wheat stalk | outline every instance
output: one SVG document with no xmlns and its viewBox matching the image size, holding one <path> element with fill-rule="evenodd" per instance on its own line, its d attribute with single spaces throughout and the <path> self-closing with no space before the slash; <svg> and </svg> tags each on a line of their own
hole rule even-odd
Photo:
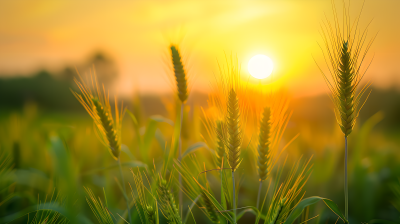
<svg viewBox="0 0 400 224">
<path fill-rule="evenodd" d="M 182 125 L 183 111 L 184 105 L 188 97 L 188 90 L 187 77 L 182 60 L 180 52 L 177 46 L 171 44 L 170 48 L 172 61 L 174 72 L 177 88 L 178 98 L 179 98 L 181 102 L 180 119 L 180 126 L 181 124 L 179 135 L 179 160 L 181 160 L 182 150 L 182 144 L 181 140 L 182 130 Z M 183 197 L 181 189 L 179 192 L 179 204 L 182 205 L 183 203 Z M 182 184 L 182 178 L 180 174 L 179 175 L 179 181 L 180 187 Z M 182 206 L 180 211 L 181 217 L 182 215 Z"/>
<path fill-rule="evenodd" d="M 115 121 L 112 115 L 111 107 L 109 101 L 109 96 L 103 85 L 101 89 L 97 81 L 97 77 L 93 68 L 93 74 L 91 71 L 91 86 L 86 84 L 78 73 L 79 80 L 75 78 L 73 79 L 81 92 L 80 94 L 71 90 L 73 94 L 87 111 L 92 118 L 97 131 L 96 133 L 103 145 L 105 145 L 109 150 L 114 159 L 118 160 L 119 169 L 121 177 L 124 197 L 125 198 L 129 217 L 129 221 L 131 221 L 130 207 L 126 194 L 125 183 L 122 171 L 121 162 L 119 157 L 121 149 L 121 129 L 122 121 L 125 111 L 122 104 L 121 106 L 121 110 L 118 109 L 117 100 L 115 96 Z"/>
<path fill-rule="evenodd" d="M 269 224 L 273 224 L 277 223 L 278 218 L 281 213 L 283 207 L 284 207 L 286 200 L 286 198 L 282 198 L 279 202 L 277 206 L 272 214 L 272 215 L 268 221 L 266 222 Z"/>
<path fill-rule="evenodd" d="M 79 80 L 74 77 L 74 80 L 79 89 L 81 93 L 80 94 L 76 92 L 71 90 L 73 94 L 87 111 L 92 118 L 94 122 L 97 132 L 98 136 L 100 140 L 109 150 L 114 159 L 118 160 L 121 148 L 120 142 L 122 119 L 124 115 L 125 111 L 122 104 L 120 111 L 118 108 L 117 101 L 115 97 L 115 120 L 112 115 L 112 110 L 109 101 L 109 97 L 103 85 L 101 89 L 97 81 L 96 72 L 91 73 L 91 78 L 90 82 L 92 85 L 90 86 L 85 83 L 82 78 L 78 73 Z"/>
<path fill-rule="evenodd" d="M 201 202 L 204 206 L 210 219 L 213 223 L 219 223 L 219 218 L 214 205 L 208 197 L 204 189 L 202 189 L 201 192 Z"/>
<path fill-rule="evenodd" d="M 255 102 L 259 105 L 253 108 L 255 110 L 254 114 L 259 118 L 259 132 L 257 150 L 256 152 L 257 156 L 257 166 L 259 177 L 259 190 L 257 198 L 257 208 L 259 208 L 260 197 L 262 184 L 270 175 L 273 168 L 277 162 L 281 154 L 296 137 L 295 137 L 284 146 L 278 155 L 278 147 L 292 113 L 287 113 L 289 102 L 286 96 L 283 92 L 274 92 L 266 95 L 262 93 L 254 96 L 262 99 Z"/>
<path fill-rule="evenodd" d="M 238 168 L 241 162 L 241 147 L 243 140 L 243 135 L 246 113 L 246 105 L 244 101 L 240 101 L 239 98 L 243 96 L 245 92 L 245 87 L 240 77 L 240 70 L 237 62 L 232 59 L 229 62 L 227 58 L 227 65 L 225 69 L 220 67 L 220 82 L 217 84 L 220 86 L 218 100 L 222 106 L 222 108 L 226 108 L 225 120 L 223 128 L 227 128 L 221 134 L 228 134 L 222 137 L 225 144 L 227 160 L 232 172 L 232 188 L 233 192 L 232 196 L 232 200 L 234 223 L 236 223 L 236 209 L 235 174 L 236 169 Z"/>
<path fill-rule="evenodd" d="M 368 26 L 361 32 L 358 26 L 362 10 L 352 25 L 350 22 L 349 8 L 344 4 L 344 12 L 343 25 L 341 28 L 338 18 L 334 2 L 332 1 L 334 21 L 332 24 L 327 18 L 322 27 L 322 35 L 324 42 L 324 46 L 323 55 L 330 74 L 330 79 L 322 70 L 319 66 L 318 66 L 331 92 L 331 98 L 335 106 L 335 110 L 336 119 L 345 138 L 345 163 L 344 170 L 345 214 L 346 219 L 348 219 L 348 198 L 347 167 L 348 154 L 347 139 L 353 129 L 360 111 L 366 100 L 363 102 L 360 100 L 370 85 L 370 83 L 365 84 L 357 94 L 356 91 L 362 79 L 370 64 L 362 72 L 361 67 L 370 48 L 375 38 L 371 38 L 369 42 L 366 42 L 368 30 Z"/>
<path fill-rule="evenodd" d="M 151 188 L 151 184 L 150 186 L 150 190 L 146 188 L 143 182 L 143 180 L 142 175 L 138 167 L 138 171 L 136 175 L 131 168 L 131 172 L 133 176 L 136 188 L 137 194 L 137 199 L 139 200 L 135 200 L 135 196 L 134 198 L 132 187 L 131 189 L 132 197 L 134 202 L 137 208 L 136 201 L 138 201 L 141 206 L 142 207 L 147 221 L 151 224 L 157 224 L 158 222 L 158 207 L 156 201 L 154 202 L 156 203 L 149 203 L 147 198 L 146 195 L 146 191 L 150 194 L 151 198 L 155 198 L 152 193 Z M 146 174 L 144 173 L 146 177 L 147 178 Z"/>
<path fill-rule="evenodd" d="M 171 223 L 176 224 L 180 224 L 182 223 L 181 218 L 179 214 L 179 210 L 175 202 L 175 200 L 172 194 L 169 189 L 170 185 L 170 182 L 168 182 L 160 176 L 159 175 L 157 186 L 157 194 L 160 201 L 160 207 L 163 214 L 168 220 Z"/>
</svg>

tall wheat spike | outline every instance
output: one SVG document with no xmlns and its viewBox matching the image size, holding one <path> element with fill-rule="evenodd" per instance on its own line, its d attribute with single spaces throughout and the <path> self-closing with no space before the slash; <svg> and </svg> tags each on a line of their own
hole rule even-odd
<svg viewBox="0 0 400 224">
<path fill-rule="evenodd" d="M 264 108 L 261 121 L 260 122 L 260 131 L 259 136 L 258 155 L 259 153 L 258 160 L 258 169 L 260 180 L 260 181 L 264 181 L 267 177 L 267 175 L 270 171 L 271 165 L 271 151 L 270 153 L 271 147 L 271 110 L 268 106 Z"/>
<path fill-rule="evenodd" d="M 124 194 L 123 194 L 126 201 L 127 209 L 130 211 L 129 201 L 126 195 L 125 183 L 122 171 L 121 162 L 119 158 L 121 149 L 121 131 L 122 121 L 125 111 L 122 104 L 120 111 L 118 108 L 117 98 L 115 96 L 115 121 L 112 115 L 111 107 L 109 101 L 109 96 L 104 87 L 104 85 L 100 88 L 94 68 L 90 74 L 91 78 L 91 86 L 86 84 L 78 73 L 79 81 L 76 77 L 74 80 L 79 89 L 81 94 L 77 93 L 72 90 L 71 91 L 93 119 L 95 127 L 97 131 L 96 133 L 100 140 L 109 150 L 114 159 L 118 161 L 119 169 L 121 177 Z M 128 212 L 129 220 L 131 222 L 131 213 Z"/>
<path fill-rule="evenodd" d="M 172 61 L 176 83 L 177 85 L 178 97 L 182 103 L 185 103 L 188 97 L 188 86 L 187 81 L 188 81 L 187 77 L 182 60 L 181 54 L 178 47 L 175 45 L 171 45 L 170 48 L 171 53 Z"/>
<path fill-rule="evenodd" d="M 336 119 L 344 135 L 345 141 L 345 175 L 344 179 L 345 205 L 345 216 L 348 220 L 348 195 L 347 172 L 347 160 L 348 156 L 347 139 L 353 129 L 360 111 L 366 100 L 361 104 L 361 98 L 371 84 L 365 84 L 357 94 L 356 91 L 362 79 L 370 64 L 364 70 L 360 69 L 375 38 L 371 38 L 369 42 L 367 42 L 368 25 L 364 31 L 360 31 L 358 27 L 362 9 L 357 17 L 351 25 L 350 20 L 349 8 L 344 1 L 343 24 L 341 28 L 338 18 L 334 2 L 332 1 L 333 14 L 334 18 L 333 24 L 327 18 L 322 27 L 322 35 L 324 42 L 322 49 L 327 67 L 330 74 L 330 79 L 319 66 L 320 70 L 332 94 L 331 98 L 335 106 Z"/>
<path fill-rule="evenodd" d="M 181 128 L 179 129 L 181 130 L 179 134 L 179 160 L 181 159 L 182 151 L 182 145 L 181 141 L 182 131 L 182 125 L 183 111 L 184 105 L 188 97 L 188 90 L 187 77 L 182 60 L 182 58 L 179 50 L 177 46 L 171 44 L 170 48 L 175 78 L 177 86 L 178 98 L 179 98 L 181 102 L 180 121 Z M 179 191 L 179 204 L 182 205 L 183 203 L 183 198 L 182 191 Z M 179 177 L 179 181 L 180 185 L 182 184 L 182 180 L 180 175 Z M 182 215 L 182 206 L 180 211 L 181 217 Z"/>
<path fill-rule="evenodd" d="M 228 100 L 228 112 L 226 120 L 227 120 L 227 128 L 229 136 L 228 138 L 227 147 L 228 152 L 227 155 L 229 164 L 233 172 L 236 170 L 239 165 L 240 161 L 240 154 L 241 150 L 240 149 L 242 141 L 242 132 L 240 122 L 240 117 L 239 102 L 236 91 L 232 88 L 229 93 Z"/>
<path fill-rule="evenodd" d="M 71 90 L 74 95 L 82 105 L 87 111 L 92 118 L 96 127 L 98 136 L 100 140 L 109 150 L 114 159 L 118 160 L 121 148 L 120 142 L 121 142 L 120 135 L 122 118 L 125 112 L 122 104 L 120 111 L 117 105 L 117 101 L 115 98 L 115 120 L 112 115 L 112 110 L 109 101 L 109 97 L 104 87 L 100 88 L 97 79 L 95 72 L 90 74 L 91 78 L 90 82 L 92 85 L 90 86 L 85 83 L 82 78 L 78 73 L 79 80 L 75 78 L 73 78 L 81 93 L 80 94 L 76 92 Z"/>
<path fill-rule="evenodd" d="M 285 93 L 280 91 L 275 91 L 274 93 L 264 94 L 261 92 L 257 93 L 257 91 L 251 94 L 257 94 L 252 97 L 257 97 L 262 100 L 255 100 L 256 106 L 252 107 L 253 113 L 258 117 L 259 127 L 258 143 L 256 152 L 257 158 L 257 166 L 259 178 L 259 187 L 257 199 L 257 208 L 259 208 L 260 196 L 261 195 L 262 183 L 269 177 L 271 172 L 283 151 L 284 151 L 297 136 L 293 138 L 278 152 L 278 146 L 280 145 L 280 141 L 284 133 L 292 113 L 288 113 L 287 110 L 289 105 L 289 101 Z"/>
<path fill-rule="evenodd" d="M 231 58 L 229 62 L 228 58 L 226 68 L 220 68 L 220 80 L 218 84 L 221 87 L 219 91 L 220 92 L 219 101 L 221 104 L 226 103 L 221 107 L 226 109 L 224 129 L 226 127 L 226 134 L 223 139 L 225 144 L 228 163 L 232 171 L 232 188 L 233 192 L 232 197 L 232 204 L 234 216 L 234 223 L 236 223 L 236 203 L 235 180 L 235 172 L 241 162 L 241 147 L 243 140 L 243 133 L 246 115 L 246 102 L 238 100 L 245 94 L 245 86 L 242 80 L 241 80 L 238 63 Z"/>
</svg>

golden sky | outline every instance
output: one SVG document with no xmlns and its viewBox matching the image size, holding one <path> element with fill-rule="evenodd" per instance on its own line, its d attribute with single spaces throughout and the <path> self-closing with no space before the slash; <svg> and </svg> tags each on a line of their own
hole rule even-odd
<svg viewBox="0 0 400 224">
<path fill-rule="evenodd" d="M 70 1 L 38 0 L 0 1 L 0 74 L 25 74 L 44 68 L 55 71 L 67 65 L 80 63 L 96 50 L 103 50 L 112 56 L 117 63 L 120 75 L 115 87 L 122 94 L 130 94 L 137 90 L 141 92 L 164 92 L 172 90 L 167 81 L 164 62 L 168 54 L 169 41 L 181 42 L 191 77 L 194 77 L 193 89 L 206 90 L 214 74 L 218 72 L 217 61 L 224 61 L 224 53 L 237 55 L 243 69 L 243 74 L 247 76 L 247 63 L 251 56 L 258 54 L 265 54 L 273 60 L 275 67 L 274 74 L 280 77 L 280 83 L 297 95 L 309 95 L 323 92 L 327 89 L 315 63 L 313 57 L 319 62 L 323 62 L 318 44 L 322 39 L 319 32 L 325 13 L 331 19 L 331 0 L 249 0 L 237 1 L 233 0 L 221 1 L 212 0 L 144 1 L 120 0 L 111 1 L 101 0 Z M 363 28 L 371 19 L 370 36 L 379 33 L 370 52 L 371 57 L 376 55 L 365 79 L 373 81 L 375 85 L 386 87 L 395 84 L 400 85 L 400 0 L 366 0 L 361 20 Z M 355 17 L 359 11 L 363 1 L 351 1 L 351 17 Z M 342 1 L 336 1 L 339 8 Z"/>
</svg>

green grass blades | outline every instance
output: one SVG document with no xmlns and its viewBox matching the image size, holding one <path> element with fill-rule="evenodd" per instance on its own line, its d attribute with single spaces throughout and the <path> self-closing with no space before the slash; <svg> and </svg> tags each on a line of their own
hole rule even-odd
<svg viewBox="0 0 400 224">
<path fill-rule="evenodd" d="M 311 157 L 308 161 L 303 164 L 300 159 L 295 163 L 283 182 L 280 184 L 275 186 L 273 192 L 273 196 L 269 204 L 268 210 L 265 216 L 264 223 L 270 224 L 271 223 L 281 223 L 285 221 L 289 214 L 293 209 L 296 205 L 296 201 L 301 200 L 304 194 L 303 192 L 303 188 L 309 177 L 311 173 L 312 164 L 311 166 L 310 164 Z M 277 180 L 277 184 L 279 180 L 281 174 L 279 174 Z M 261 211 L 264 209 L 261 207 Z"/>
<path fill-rule="evenodd" d="M 329 199 L 314 196 L 312 197 L 306 198 L 300 201 L 294 208 L 289 215 L 284 223 L 285 224 L 291 224 L 302 214 L 304 209 L 309 206 L 314 204 L 320 201 L 323 201 L 328 208 L 337 215 L 346 223 L 348 223 L 348 222 L 335 203 Z"/>
<path fill-rule="evenodd" d="M 214 223 L 219 223 L 219 213 L 217 208 L 209 198 L 207 193 L 212 194 L 207 181 L 206 177 L 206 173 L 202 173 L 202 172 L 195 156 L 191 156 L 188 162 L 181 162 L 175 161 L 175 166 L 177 171 L 181 174 L 183 182 L 183 192 L 194 202 L 198 197 L 196 204 L 210 220 Z"/>
<path fill-rule="evenodd" d="M 100 198 L 97 199 L 95 195 L 93 193 L 89 188 L 85 188 L 86 193 L 87 195 L 86 200 L 93 213 L 100 224 L 114 224 L 114 220 L 116 220 L 116 219 L 108 209 L 107 201 L 105 198 L 106 204 L 104 205 L 100 199 Z"/>
</svg>

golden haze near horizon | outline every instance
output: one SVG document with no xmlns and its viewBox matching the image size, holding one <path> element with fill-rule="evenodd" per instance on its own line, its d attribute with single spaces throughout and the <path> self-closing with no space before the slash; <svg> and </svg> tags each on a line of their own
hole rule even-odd
<svg viewBox="0 0 400 224">
<path fill-rule="evenodd" d="M 312 95 L 328 91 L 313 59 L 321 63 L 323 59 L 318 43 L 322 43 L 320 26 L 325 18 L 325 13 L 330 19 L 332 14 L 331 1 L 296 1 L 292 0 L 276 1 L 93 1 L 57 1 L 43 0 L 37 1 L 18 0 L 0 2 L 0 21 L 8 21 L 0 23 L 0 74 L 28 74 L 41 69 L 56 71 L 67 65 L 78 64 L 94 51 L 101 50 L 110 55 L 116 62 L 119 75 L 114 85 L 120 94 L 127 95 L 137 91 L 144 93 L 152 92 L 157 93 L 173 91 L 166 78 L 164 62 L 168 54 L 168 46 L 170 42 L 180 42 L 191 74 L 195 77 L 194 90 L 207 90 L 214 74 L 218 73 L 217 60 L 223 61 L 226 54 L 236 54 L 242 69 L 243 76 L 248 76 L 247 65 L 250 58 L 257 54 L 264 54 L 271 58 L 274 64 L 273 76 L 278 77 L 278 82 L 287 88 L 297 96 Z M 367 60 L 374 59 L 364 81 L 371 80 L 376 86 L 387 87 L 394 85 L 400 86 L 400 79 L 396 78 L 400 72 L 398 64 L 400 60 L 400 15 L 397 11 L 400 7 L 400 2 L 394 0 L 372 1 L 367 0 L 364 6 L 360 26 L 364 27 L 372 21 L 369 34 L 371 38 L 379 31 Z M 357 16 L 364 1 L 351 1 L 350 12 L 353 19 Z M 342 6 L 342 1 L 335 1 L 338 8 Z"/>
</svg>

